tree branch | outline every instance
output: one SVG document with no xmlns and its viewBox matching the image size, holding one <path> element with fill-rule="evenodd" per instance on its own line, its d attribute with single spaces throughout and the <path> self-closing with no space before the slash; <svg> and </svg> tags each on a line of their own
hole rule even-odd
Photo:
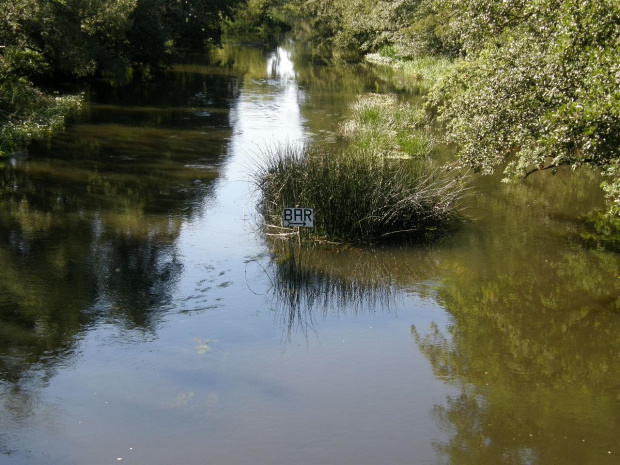
<svg viewBox="0 0 620 465">
<path fill-rule="evenodd" d="M 525 179 L 535 172 L 542 171 L 550 169 L 558 168 L 560 165 L 553 164 L 543 167 L 538 167 L 533 169 L 526 173 L 523 179 Z"/>
<path fill-rule="evenodd" d="M 550 169 L 558 168 L 563 165 L 572 165 L 568 162 L 557 164 L 552 164 L 547 166 L 541 167 L 537 167 L 529 171 L 525 174 L 523 179 L 525 179 L 534 173 L 540 171 L 544 171 Z M 610 165 L 612 162 L 612 160 L 607 160 L 602 162 L 597 160 L 594 158 L 587 158 L 579 161 L 579 165 L 583 165 L 587 164 L 593 166 L 599 166 Z"/>
</svg>

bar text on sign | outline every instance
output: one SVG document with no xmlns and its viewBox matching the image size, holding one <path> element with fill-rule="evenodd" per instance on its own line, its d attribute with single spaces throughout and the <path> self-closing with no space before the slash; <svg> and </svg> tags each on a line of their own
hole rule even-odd
<svg viewBox="0 0 620 465">
<path fill-rule="evenodd" d="M 314 214 L 313 209 L 309 208 L 284 208 L 283 217 L 283 227 L 313 227 L 314 219 Z"/>
</svg>

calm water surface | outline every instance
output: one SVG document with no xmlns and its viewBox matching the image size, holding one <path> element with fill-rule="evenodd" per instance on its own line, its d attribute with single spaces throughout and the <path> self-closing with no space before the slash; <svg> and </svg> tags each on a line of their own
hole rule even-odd
<svg viewBox="0 0 620 465">
<path fill-rule="evenodd" d="M 279 245 L 260 235 L 249 175 L 266 147 L 294 141 L 334 141 L 334 130 L 357 95 L 366 92 L 403 91 L 385 71 L 350 66 L 335 68 L 312 66 L 294 42 L 264 50 L 230 47 L 177 65 L 163 76 L 116 89 L 103 83 L 92 86 L 84 113 L 59 136 L 3 163 L 0 177 L 0 464 L 467 464 L 620 463 L 620 274 L 618 255 L 582 246 L 579 214 L 603 205 L 593 174 L 534 177 L 522 185 L 509 187 L 492 178 L 478 179 L 465 213 L 472 219 L 456 235 L 432 246 L 302 250 L 303 269 L 291 271 L 273 256 Z"/>
</svg>

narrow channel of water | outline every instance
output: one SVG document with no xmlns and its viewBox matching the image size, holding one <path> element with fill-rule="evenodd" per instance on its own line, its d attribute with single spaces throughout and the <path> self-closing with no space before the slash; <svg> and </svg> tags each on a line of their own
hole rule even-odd
<svg viewBox="0 0 620 465">
<path fill-rule="evenodd" d="M 230 47 L 179 64 L 164 75 L 122 89 L 97 84 L 90 92 L 85 112 L 62 134 L 7 162 L 0 171 L 0 428 L 0 464 L 212 464 L 617 463 L 620 422 L 620 275 L 618 255 L 585 248 L 578 238 L 582 225 L 576 213 L 602 205 L 594 176 L 539 176 L 516 188 L 502 185 L 494 177 L 478 180 L 466 213 L 473 219 L 454 236 L 432 246 L 305 250 L 303 272 L 292 274 L 271 255 L 275 245 L 259 233 L 249 174 L 266 146 L 289 142 L 333 139 L 333 131 L 358 93 L 395 91 L 391 78 L 365 67 L 318 67 L 308 62 L 298 44 L 288 42 L 268 50 Z"/>
</svg>

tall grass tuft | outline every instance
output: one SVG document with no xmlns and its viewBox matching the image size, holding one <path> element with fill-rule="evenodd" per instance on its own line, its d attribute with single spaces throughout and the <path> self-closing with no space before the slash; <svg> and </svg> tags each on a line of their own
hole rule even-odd
<svg viewBox="0 0 620 465">
<path fill-rule="evenodd" d="M 394 69 L 400 69 L 409 77 L 418 80 L 427 81 L 429 87 L 430 86 L 449 72 L 454 66 L 454 61 L 446 57 L 431 55 L 423 55 L 405 58 L 398 57 L 392 47 L 384 47 L 377 53 L 370 53 L 365 56 L 366 61 L 380 65 L 388 66 Z"/>
<path fill-rule="evenodd" d="M 427 160 L 404 160 L 381 157 L 372 151 L 356 148 L 334 153 L 319 147 L 297 145 L 282 145 L 269 150 L 255 175 L 255 182 L 261 195 L 261 208 L 267 223 L 279 226 L 284 208 L 297 206 L 315 208 L 314 229 L 303 228 L 302 233 L 308 237 L 340 242 L 369 243 L 404 237 L 422 241 L 431 239 L 453 227 L 460 218 L 455 206 L 464 189 L 461 179 L 436 168 Z"/>
<path fill-rule="evenodd" d="M 372 151 L 383 157 L 404 158 L 421 158 L 430 156 L 436 144 L 436 138 L 428 127 L 429 123 L 427 115 L 423 108 L 414 106 L 405 102 L 399 102 L 395 95 L 375 94 L 370 93 L 361 97 L 351 105 L 351 117 L 340 125 L 340 134 L 349 144 L 353 148 Z"/>
</svg>

